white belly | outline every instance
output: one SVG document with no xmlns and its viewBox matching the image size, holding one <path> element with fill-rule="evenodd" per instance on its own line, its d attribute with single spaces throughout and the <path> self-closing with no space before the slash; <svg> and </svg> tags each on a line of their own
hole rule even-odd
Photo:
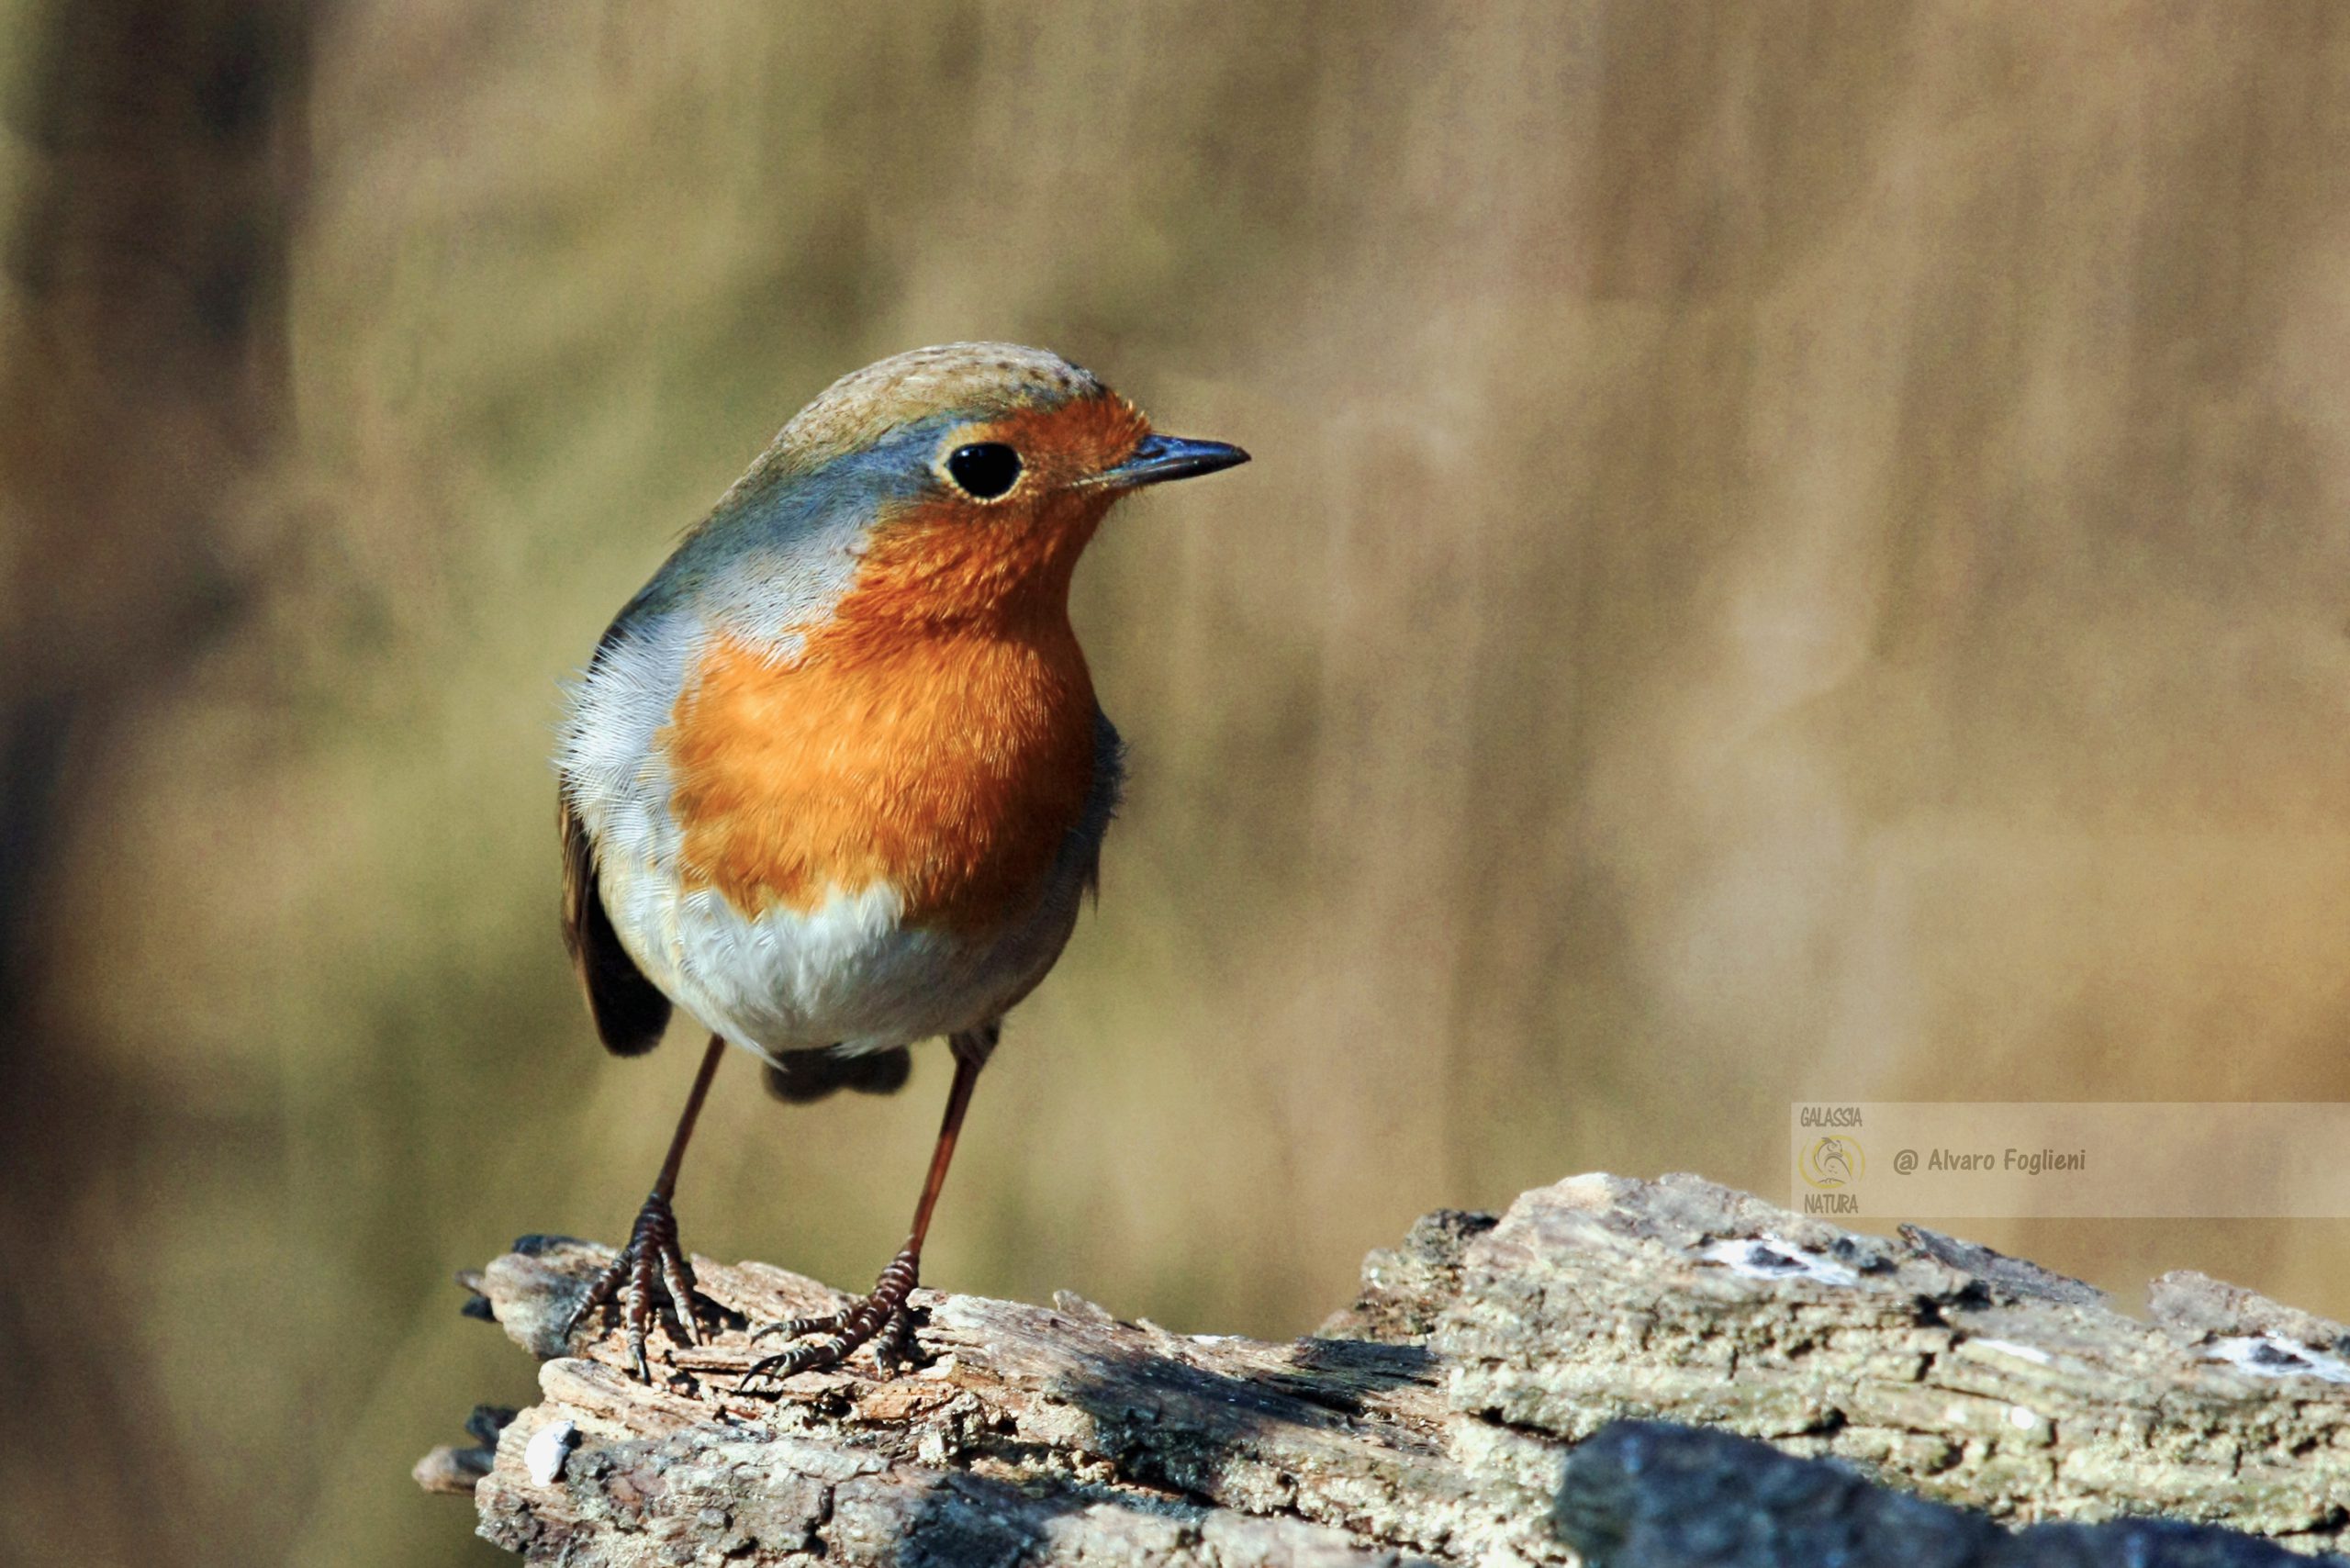
<svg viewBox="0 0 2350 1568">
<path fill-rule="evenodd" d="M 778 906 L 745 914 L 711 887 L 680 893 L 681 834 L 670 812 L 671 780 L 655 739 L 699 642 L 656 627 L 608 647 L 595 677 L 577 692 L 561 757 L 566 796 L 596 844 L 600 893 L 617 934 L 647 979 L 715 1033 L 763 1055 L 837 1046 L 851 1051 L 881 1050 L 992 1024 L 1040 981 L 1070 935 L 1117 791 L 1117 741 L 1101 720 L 1102 768 L 1087 819 L 1069 837 L 1044 879 L 1032 906 L 990 937 L 901 924 L 901 897 L 885 882 L 833 893 L 807 913 Z"/>
<path fill-rule="evenodd" d="M 713 1031 L 761 1054 L 837 1046 L 851 1052 L 884 1049 L 979 1027 L 996 1020 L 1041 980 L 1074 927 L 1082 878 L 1056 877 L 1035 909 L 994 940 L 970 940 L 949 932 L 902 925 L 898 891 L 880 882 L 854 894 L 835 890 L 812 912 L 776 907 L 748 917 L 712 888 L 678 895 L 660 872 L 606 881 L 607 904 L 626 946 L 649 979 Z"/>
</svg>

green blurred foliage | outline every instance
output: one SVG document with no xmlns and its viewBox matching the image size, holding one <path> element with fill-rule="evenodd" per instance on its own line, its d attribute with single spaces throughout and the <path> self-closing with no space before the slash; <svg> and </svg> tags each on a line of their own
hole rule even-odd
<svg viewBox="0 0 2350 1568">
<path fill-rule="evenodd" d="M 1684 1170 L 1783 1194 L 1790 1099 L 2350 1099 L 2350 12 L 2277 5 L 649 6 L 352 0 L 307 16 L 273 432 L 243 453 L 215 554 L 238 591 L 189 658 L 148 656 L 121 721 L 77 755 L 41 909 L 42 1028 L 106 1094 L 42 1108 L 61 1172 L 12 1223 L 62 1266 L 0 1287 L 36 1328 L 87 1293 L 118 1304 L 141 1451 L 168 1453 L 178 1562 L 392 1564 L 462 1559 L 463 1506 L 414 1494 L 405 1470 L 478 1399 L 528 1400 L 530 1370 L 448 1283 L 528 1229 L 616 1237 L 649 1181 L 694 1062 L 690 1045 L 621 1062 L 595 1048 L 558 948 L 549 750 L 559 684 L 669 545 L 796 408 L 836 374 L 909 345 L 980 336 L 1041 342 L 1096 369 L 1173 431 L 1242 442 L 1252 467 L 1120 509 L 1080 575 L 1077 619 L 1135 763 L 1099 905 L 982 1084 L 925 1270 L 938 1285 L 1035 1298 L 1061 1286 L 1181 1327 L 1294 1335 L 1348 1298 L 1360 1256 L 1432 1207 L 1490 1205 L 1572 1171 Z M 788 1112 L 728 1063 L 679 1193 L 688 1245 L 863 1282 L 901 1235 L 946 1077 L 931 1058 L 901 1097 Z M 2186 1265 L 2350 1316 L 2350 1226 L 1968 1223 L 1962 1229 L 2121 1292 Z M 79 1510 L 144 1509 L 99 1433 L 52 1457 Z M 7 91 L 33 102 L 60 7 L 16 4 Z M 53 540 L 19 490 L 0 539 L 25 606 Z M 0 194 L 24 199 L 47 145 L 17 114 Z M 57 1508 L 10 1524 L 28 1562 L 72 1537 Z M 20 1453 L 54 1414 L 30 1394 L 3 1413 Z M 108 570 L 185 573 L 142 548 Z"/>
</svg>

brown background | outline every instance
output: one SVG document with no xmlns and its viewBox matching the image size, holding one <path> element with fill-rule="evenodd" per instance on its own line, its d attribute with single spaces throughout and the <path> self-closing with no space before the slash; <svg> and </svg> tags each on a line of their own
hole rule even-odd
<svg viewBox="0 0 2350 1568">
<path fill-rule="evenodd" d="M 1358 1257 L 1433 1206 L 1488 1204 L 1575 1170 L 1685 1170 L 1783 1194 L 1791 1098 L 2350 1099 L 2350 12 L 2330 5 L 1722 5 L 835 7 L 11 0 L 5 14 L 0 398 L 0 1444 L 16 1457 L 0 1550 L 8 1562 L 472 1562 L 463 1506 L 413 1495 L 404 1470 L 479 1397 L 526 1398 L 529 1370 L 447 1282 L 525 1229 L 615 1235 L 643 1193 L 693 1063 L 690 1043 L 631 1064 L 594 1048 L 557 946 L 548 754 L 558 683 L 666 548 L 794 409 L 839 372 L 912 344 L 981 335 L 1042 342 L 1097 369 L 1176 431 L 1245 442 L 1253 467 L 1123 508 L 1081 574 L 1077 616 L 1136 767 L 1100 903 L 982 1089 L 929 1265 L 941 1284 L 1034 1297 L 1061 1286 L 1178 1327 L 1296 1334 L 1347 1296 Z M 730 1062 L 681 1193 L 689 1243 L 865 1282 L 900 1236 L 946 1075 L 927 1058 L 901 1100 L 787 1112 Z M 2121 1290 L 2187 1264 L 2350 1316 L 2350 1225 L 1966 1223 L 1964 1229 Z"/>
</svg>

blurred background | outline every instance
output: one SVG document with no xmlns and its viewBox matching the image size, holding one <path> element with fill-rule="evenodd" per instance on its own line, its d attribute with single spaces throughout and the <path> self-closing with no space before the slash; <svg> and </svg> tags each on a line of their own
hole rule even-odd
<svg viewBox="0 0 2350 1568">
<path fill-rule="evenodd" d="M 1172 431 L 1245 442 L 1252 467 L 1122 508 L 1080 573 L 1076 615 L 1135 765 L 1098 911 L 1013 1027 L 978 1100 L 925 1271 L 938 1285 L 1037 1298 L 1061 1286 L 1178 1327 L 1296 1335 L 1348 1298 L 1360 1256 L 1436 1206 L 1490 1206 L 1575 1170 L 1694 1170 L 1785 1200 L 1791 1098 L 2350 1100 L 2350 12 L 2318 0 L 2260 5 L 1009 6 L 505 5 L 494 0 L 0 0 L 0 1443 L 39 1472 L 0 1514 L 7 1562 L 488 1562 L 464 1505 L 415 1493 L 406 1470 L 479 1399 L 527 1402 L 532 1370 L 449 1283 L 528 1229 L 620 1238 L 651 1177 L 696 1058 L 691 1037 L 628 1062 L 596 1047 L 558 946 L 550 748 L 559 691 L 617 608 L 784 420 L 837 374 L 910 345 L 981 336 L 1041 342 L 1098 370 Z M 730 1061 L 679 1193 L 688 1244 L 864 1285 L 901 1236 L 947 1075 L 934 1055 L 903 1097 L 788 1111 Z M 2138 1299 L 2151 1272 L 2197 1266 L 2337 1317 L 2350 1316 L 2350 1223 L 1965 1223 L 1961 1229 Z"/>
</svg>

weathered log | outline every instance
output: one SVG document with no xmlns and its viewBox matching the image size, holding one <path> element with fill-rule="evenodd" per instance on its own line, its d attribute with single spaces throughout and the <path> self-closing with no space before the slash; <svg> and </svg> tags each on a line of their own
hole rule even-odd
<svg viewBox="0 0 2350 1568">
<path fill-rule="evenodd" d="M 484 1537 L 533 1560 L 591 1566 L 690 1562 L 1219 1564 L 1572 1562 L 1936 1568 L 2296 1562 L 2350 1543 L 2350 1331 L 2193 1274 L 2155 1282 L 2152 1323 L 2123 1316 L 2085 1284 L 1913 1227 L 1896 1239 L 1852 1234 L 1687 1176 L 1649 1182 L 1591 1175 L 1524 1194 L 1504 1217 L 1437 1214 L 1366 1263 L 1362 1297 L 1313 1337 L 1282 1345 L 1126 1323 L 1071 1296 L 1050 1307 L 920 1292 L 922 1366 L 888 1379 L 863 1365 L 741 1390 L 755 1348 L 742 1325 L 831 1308 L 841 1298 L 819 1283 L 759 1264 L 694 1266 L 736 1325 L 701 1349 L 661 1343 L 661 1386 L 633 1383 L 617 1334 L 558 1336 L 583 1282 L 610 1253 L 586 1242 L 531 1238 L 468 1282 L 508 1333 L 542 1358 L 543 1403 L 505 1421 L 493 1445 L 438 1450 L 417 1469 L 426 1486 L 475 1493 Z M 505 1414 L 476 1410 L 477 1436 Z"/>
</svg>

